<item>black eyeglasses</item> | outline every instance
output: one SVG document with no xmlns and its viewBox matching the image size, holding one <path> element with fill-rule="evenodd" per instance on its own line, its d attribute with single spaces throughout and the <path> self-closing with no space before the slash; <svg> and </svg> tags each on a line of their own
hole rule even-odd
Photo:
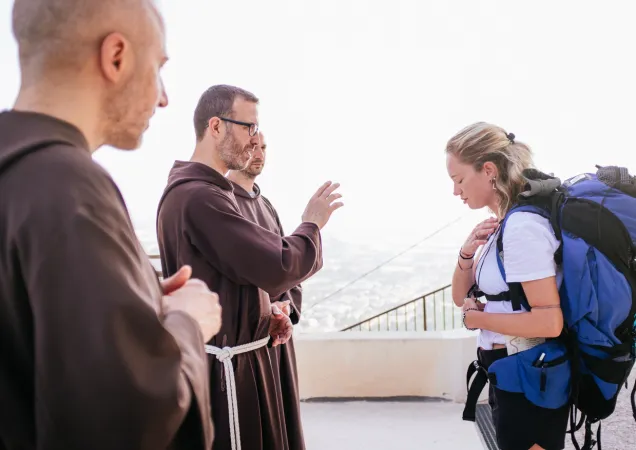
<svg viewBox="0 0 636 450">
<path fill-rule="evenodd" d="M 228 122 L 247 127 L 249 131 L 249 136 L 254 136 L 258 133 L 259 129 L 258 124 L 239 121 L 227 118 L 221 117 L 218 119 Z"/>
</svg>

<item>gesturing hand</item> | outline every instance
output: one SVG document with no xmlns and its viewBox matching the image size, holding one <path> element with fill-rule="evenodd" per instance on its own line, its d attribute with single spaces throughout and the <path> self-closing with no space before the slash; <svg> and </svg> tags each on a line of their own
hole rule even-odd
<svg viewBox="0 0 636 450">
<path fill-rule="evenodd" d="M 332 183 L 329 181 L 322 185 L 310 199 L 302 216 L 303 222 L 309 222 L 314 223 L 321 229 L 327 224 L 333 212 L 343 206 L 343 202 L 333 202 L 342 197 L 341 194 L 333 192 L 340 186 L 339 183 Z"/>
</svg>

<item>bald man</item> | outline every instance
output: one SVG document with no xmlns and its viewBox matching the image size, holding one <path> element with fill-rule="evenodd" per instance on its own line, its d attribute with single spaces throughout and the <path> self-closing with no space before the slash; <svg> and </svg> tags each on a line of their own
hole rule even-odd
<svg viewBox="0 0 636 450">
<path fill-rule="evenodd" d="M 13 109 L 0 113 L 0 359 L 0 450 L 211 449 L 212 433 L 207 361 L 204 345 L 221 328 L 218 298 L 200 280 L 190 280 L 191 268 L 185 267 L 161 284 L 138 241 L 121 195 L 112 179 L 90 156 L 102 144 L 129 150 L 137 148 L 156 108 L 167 106 L 167 98 L 158 72 L 167 59 L 162 19 L 150 0 L 16 0 L 13 9 L 13 31 L 18 45 L 22 84 Z"/>
<path fill-rule="evenodd" d="M 277 414 L 277 422 L 282 431 L 280 438 L 279 447 L 291 450 L 305 450 L 304 436 L 300 411 L 300 401 L 296 358 L 293 339 L 291 336 L 287 343 L 269 349 L 272 365 L 272 370 L 277 389 L 269 395 L 278 397 L 276 402 L 277 408 L 271 411 L 271 415 Z M 270 201 L 262 194 L 260 188 L 256 182 L 256 178 L 260 176 L 265 166 L 267 154 L 267 144 L 263 133 L 259 133 L 259 140 L 246 167 L 241 170 L 230 170 L 226 176 L 232 183 L 237 206 L 244 217 L 266 229 L 281 236 L 285 236 L 282 225 L 277 212 Z M 302 304 L 302 285 L 298 285 L 270 300 L 289 316 L 294 325 L 299 322 Z"/>
</svg>

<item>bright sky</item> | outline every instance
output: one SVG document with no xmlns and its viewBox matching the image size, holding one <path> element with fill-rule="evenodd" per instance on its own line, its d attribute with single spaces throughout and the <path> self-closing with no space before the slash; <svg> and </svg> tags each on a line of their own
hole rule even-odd
<svg viewBox="0 0 636 450">
<path fill-rule="evenodd" d="M 636 5 L 628 0 L 607 2 L 571 0 L 552 1 L 394 0 L 270 0 L 217 1 L 205 0 L 162 1 L 167 26 L 168 48 L 171 58 L 163 73 L 171 105 L 155 115 L 140 151 L 126 153 L 104 148 L 95 157 L 109 170 L 121 188 L 138 229 L 154 234 L 155 209 L 174 159 L 189 159 L 194 143 L 192 113 L 199 96 L 210 84 L 229 83 L 248 89 L 261 98 L 260 120 L 268 141 L 269 161 L 259 184 L 278 209 L 288 233 L 298 224 L 308 197 L 326 179 L 341 181 L 345 204 L 324 231 L 334 237 L 356 242 L 391 241 L 401 246 L 416 241 L 441 224 L 465 212 L 465 206 L 452 196 L 452 186 L 446 174 L 443 150 L 448 139 L 464 126 L 480 119 L 499 124 L 533 147 L 539 167 L 565 178 L 603 163 L 625 165 L 636 171 L 636 156 L 632 134 L 636 117 L 636 27 L 632 26 Z M 0 0 L 0 108 L 11 108 L 17 91 L 19 76 L 15 44 L 10 33 L 11 0 Z"/>
</svg>

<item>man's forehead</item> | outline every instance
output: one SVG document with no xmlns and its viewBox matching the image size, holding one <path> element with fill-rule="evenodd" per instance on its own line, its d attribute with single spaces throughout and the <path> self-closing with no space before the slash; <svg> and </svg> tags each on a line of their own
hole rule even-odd
<svg viewBox="0 0 636 450">
<path fill-rule="evenodd" d="M 147 7 L 151 9 L 158 18 L 163 22 L 161 11 L 157 0 L 141 0 L 145 2 Z"/>
<path fill-rule="evenodd" d="M 258 118 L 258 107 L 256 103 L 247 100 L 241 96 L 237 96 L 234 101 L 232 109 L 235 117 L 239 120 L 244 120 L 253 122 L 257 122 Z"/>
</svg>

